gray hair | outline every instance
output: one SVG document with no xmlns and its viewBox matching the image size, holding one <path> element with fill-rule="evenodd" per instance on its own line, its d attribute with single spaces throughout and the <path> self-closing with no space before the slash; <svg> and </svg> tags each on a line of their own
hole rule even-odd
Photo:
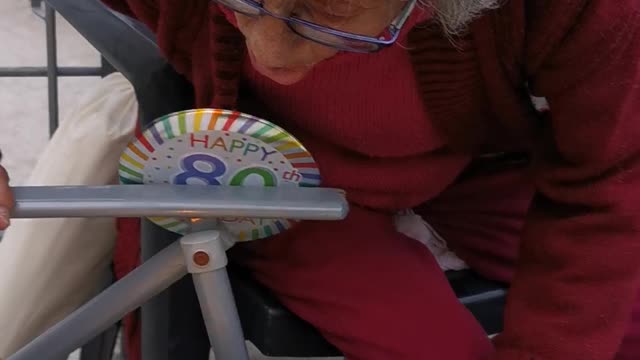
<svg viewBox="0 0 640 360">
<path fill-rule="evenodd" d="M 448 35 L 458 35 L 465 31 L 468 24 L 473 20 L 482 14 L 486 10 L 498 8 L 501 4 L 502 0 L 419 0 L 419 2 L 434 9 L 436 18 Z"/>
</svg>

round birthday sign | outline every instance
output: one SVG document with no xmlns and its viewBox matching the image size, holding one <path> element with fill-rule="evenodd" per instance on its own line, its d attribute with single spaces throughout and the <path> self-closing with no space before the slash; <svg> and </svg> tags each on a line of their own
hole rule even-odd
<svg viewBox="0 0 640 360">
<path fill-rule="evenodd" d="M 247 186 L 298 186 L 311 187 L 320 185 L 320 175 L 315 161 L 302 144 L 284 130 L 262 119 L 238 112 L 214 109 L 198 109 L 169 114 L 155 121 L 130 144 L 120 158 L 119 173 L 121 184 L 161 184 Z M 253 240 L 277 234 L 290 227 L 292 221 L 285 219 L 234 218 L 217 219 L 218 223 L 242 241 Z M 191 219 L 156 217 L 149 220 L 168 230 L 184 235 L 190 228 Z"/>
</svg>

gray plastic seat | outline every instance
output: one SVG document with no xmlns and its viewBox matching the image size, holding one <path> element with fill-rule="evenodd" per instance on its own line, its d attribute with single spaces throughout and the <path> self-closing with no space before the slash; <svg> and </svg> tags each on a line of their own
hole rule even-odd
<svg viewBox="0 0 640 360">
<path fill-rule="evenodd" d="M 278 301 L 269 291 L 254 280 L 249 273 L 239 268 L 230 268 L 229 273 L 246 339 L 252 342 L 264 355 L 273 356 L 308 357 L 337 356 L 341 353 L 323 338 L 317 330 L 282 306 Z M 483 278 L 471 271 L 453 271 L 446 273 L 451 285 L 459 299 L 473 314 L 488 334 L 494 334 L 502 330 L 502 312 L 504 305 L 506 290 L 503 285 Z"/>
</svg>

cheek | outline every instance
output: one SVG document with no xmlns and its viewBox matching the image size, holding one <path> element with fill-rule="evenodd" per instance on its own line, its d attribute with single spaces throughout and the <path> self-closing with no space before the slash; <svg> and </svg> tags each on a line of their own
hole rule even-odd
<svg viewBox="0 0 640 360">
<path fill-rule="evenodd" d="M 381 35 L 388 27 L 390 22 L 386 18 L 376 17 L 372 17 L 370 18 L 363 18 L 355 20 L 343 28 L 343 31 L 345 31 L 357 34 L 361 34 L 366 36 L 375 37 Z"/>
<path fill-rule="evenodd" d="M 299 69 L 304 72 L 308 71 L 316 64 L 332 57 L 339 53 L 335 49 L 324 46 L 305 40 L 286 29 L 287 35 L 283 34 L 281 29 L 271 29 L 259 24 L 259 19 L 238 14 L 220 5 L 220 9 L 223 13 L 228 21 L 232 24 L 242 33 L 246 40 L 246 44 L 251 54 L 256 56 L 253 60 L 267 66 L 280 66 L 288 68 Z M 268 34 L 280 33 L 281 36 L 273 37 Z"/>
<path fill-rule="evenodd" d="M 273 28 L 260 23 L 259 19 L 245 16 L 240 14 L 236 14 L 237 23 L 237 27 L 244 36 L 249 50 L 261 59 L 265 59 L 269 58 L 269 62 L 287 64 L 294 64 L 298 66 L 308 66 L 316 64 L 335 55 L 337 50 L 307 40 L 293 33 L 290 29 L 281 27 Z"/>
<path fill-rule="evenodd" d="M 249 29 L 249 24 L 251 21 L 251 19 L 240 15 L 233 14 L 233 16 L 235 20 L 234 24 L 239 31 L 246 37 Z"/>
</svg>

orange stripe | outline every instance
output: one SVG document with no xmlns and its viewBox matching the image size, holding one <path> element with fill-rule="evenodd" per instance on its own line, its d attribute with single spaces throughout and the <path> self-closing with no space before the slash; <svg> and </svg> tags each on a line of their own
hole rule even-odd
<svg viewBox="0 0 640 360">
<path fill-rule="evenodd" d="M 300 145 L 294 142 L 286 142 L 286 143 L 276 146 L 275 148 L 280 151 L 285 151 L 290 149 L 299 148 L 300 146 Z"/>
<path fill-rule="evenodd" d="M 214 110 L 211 116 L 209 124 L 207 129 L 210 130 L 214 130 L 215 127 L 218 119 L 222 113 L 222 112 L 218 110 Z"/>
<path fill-rule="evenodd" d="M 299 153 L 294 153 L 285 155 L 286 158 L 289 159 L 294 159 L 298 158 L 311 157 L 311 156 L 309 153 L 305 152 L 297 152 Z"/>
<path fill-rule="evenodd" d="M 139 157 L 144 160 L 148 160 L 148 156 L 146 155 L 142 152 L 133 144 L 129 144 L 128 147 L 129 149 Z"/>
</svg>

